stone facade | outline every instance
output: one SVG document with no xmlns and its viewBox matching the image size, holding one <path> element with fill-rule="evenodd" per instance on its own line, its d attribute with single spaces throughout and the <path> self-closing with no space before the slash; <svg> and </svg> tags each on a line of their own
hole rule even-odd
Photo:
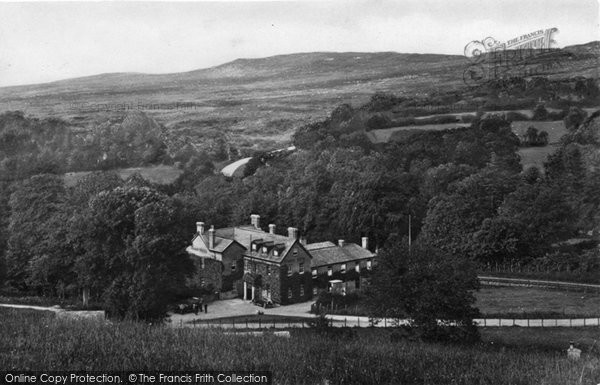
<svg viewBox="0 0 600 385">
<path fill-rule="evenodd" d="M 364 273 L 368 273 L 376 256 L 367 249 L 368 238 L 363 238 L 363 246 L 339 240 L 337 245 L 328 241 L 311 244 L 299 240 L 297 228 L 289 227 L 287 235 L 276 234 L 276 225 L 269 223 L 269 232 L 263 231 L 260 226 L 260 215 L 251 215 L 251 225 L 205 230 L 203 222 L 197 222 L 197 233 L 187 250 L 197 265 L 193 283 L 200 286 L 212 284 L 219 291 L 235 292 L 245 300 L 279 303 L 284 305 L 309 300 L 321 290 L 331 290 L 333 280 L 336 288 L 344 292 L 356 290 L 364 285 Z"/>
</svg>

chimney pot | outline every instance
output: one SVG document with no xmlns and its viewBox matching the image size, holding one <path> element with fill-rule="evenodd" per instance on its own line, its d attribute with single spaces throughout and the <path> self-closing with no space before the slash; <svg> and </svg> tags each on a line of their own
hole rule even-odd
<svg viewBox="0 0 600 385">
<path fill-rule="evenodd" d="M 293 239 L 297 239 L 298 237 L 298 229 L 294 227 L 288 227 L 288 237 Z"/>
<path fill-rule="evenodd" d="M 368 237 L 362 237 L 362 248 L 367 249 L 368 249 Z"/>
<path fill-rule="evenodd" d="M 209 249 L 214 249 L 215 243 L 215 231 L 214 226 L 211 226 L 211 227 L 208 232 L 208 235 Z"/>
<path fill-rule="evenodd" d="M 197 233 L 199 234 L 203 234 L 204 232 L 204 226 L 205 226 L 204 222 L 196 222 Z"/>
<path fill-rule="evenodd" d="M 269 229 L 269 233 L 271 234 L 275 234 L 275 230 L 276 226 L 275 224 L 270 224 L 268 225 Z"/>
<path fill-rule="evenodd" d="M 338 240 L 338 243 L 339 247 L 344 247 L 345 241 L 343 239 L 339 239 L 341 240 Z"/>
<path fill-rule="evenodd" d="M 256 214 L 251 214 L 251 225 L 255 227 L 256 229 L 260 229 L 260 215 Z"/>
</svg>

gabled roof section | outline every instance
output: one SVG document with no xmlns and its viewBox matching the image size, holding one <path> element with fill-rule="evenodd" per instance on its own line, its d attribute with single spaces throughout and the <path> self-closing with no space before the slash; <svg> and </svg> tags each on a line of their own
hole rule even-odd
<svg viewBox="0 0 600 385">
<path fill-rule="evenodd" d="M 322 242 L 314 244 L 309 244 L 306 248 L 312 256 L 311 267 L 317 267 L 350 262 L 373 258 L 375 254 L 354 243 L 348 243 L 343 246 L 338 246 L 330 242 Z"/>
<path fill-rule="evenodd" d="M 228 247 L 235 243 L 235 240 L 221 237 L 215 235 L 215 243 L 212 249 L 209 249 L 209 251 L 221 253 L 225 251 Z M 198 240 L 202 241 L 205 248 L 208 249 L 209 242 L 208 241 L 208 232 L 203 234 L 196 234 L 192 241 L 192 244 Z M 242 246 L 244 245 L 239 245 Z"/>
<path fill-rule="evenodd" d="M 243 226 L 224 228 L 215 230 L 216 238 L 228 239 L 237 242 L 246 248 L 246 256 L 280 263 L 295 244 L 302 246 L 298 240 L 277 234 L 272 234 L 256 228 L 253 226 L 249 225 Z M 268 246 L 268 252 L 264 253 L 262 250 L 262 245 Z M 252 250 L 252 243 L 257 243 L 256 250 Z"/>
</svg>

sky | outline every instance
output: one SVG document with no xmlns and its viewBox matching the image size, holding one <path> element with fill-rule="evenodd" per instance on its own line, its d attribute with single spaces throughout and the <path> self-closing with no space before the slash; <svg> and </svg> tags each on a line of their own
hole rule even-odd
<svg viewBox="0 0 600 385">
<path fill-rule="evenodd" d="M 209 67 L 240 58 L 253 58 L 299 52 L 330 51 L 426 53 L 461 54 L 467 42 L 491 36 L 502 42 L 537 30 L 555 27 L 560 31 L 554 36 L 558 47 L 600 40 L 599 0 L 442 0 L 375 0 L 361 1 L 353 0 L 323 1 L 305 0 L 259 2 L 237 1 L 195 2 L 0 2 L 0 86 L 40 83 L 69 78 L 114 72 L 173 73 Z"/>
</svg>

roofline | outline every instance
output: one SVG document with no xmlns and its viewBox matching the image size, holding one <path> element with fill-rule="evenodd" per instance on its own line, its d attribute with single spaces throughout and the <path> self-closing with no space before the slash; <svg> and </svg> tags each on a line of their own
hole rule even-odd
<svg viewBox="0 0 600 385">
<path fill-rule="evenodd" d="M 347 261 L 341 262 L 330 263 L 314 265 L 310 267 L 312 268 L 317 267 L 328 266 L 333 265 L 342 264 L 355 261 L 361 261 L 371 259 L 377 256 L 375 255 L 371 255 L 373 256 L 368 257 L 353 259 Z"/>
</svg>

